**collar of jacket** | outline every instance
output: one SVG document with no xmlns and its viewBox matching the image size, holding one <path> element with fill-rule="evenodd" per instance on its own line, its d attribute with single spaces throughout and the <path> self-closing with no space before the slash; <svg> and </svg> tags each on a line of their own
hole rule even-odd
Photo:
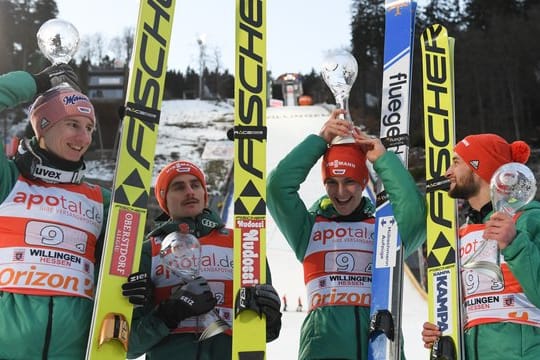
<svg viewBox="0 0 540 360">
<path fill-rule="evenodd" d="M 350 222 L 361 221 L 367 218 L 374 217 L 375 209 L 372 203 L 365 197 L 363 197 L 359 205 L 351 214 L 344 216 L 339 214 L 335 209 L 331 201 L 327 196 L 323 196 L 314 204 L 310 210 L 323 217 L 334 220 L 340 222 Z"/>
<path fill-rule="evenodd" d="M 204 209 L 203 212 L 194 218 L 183 218 L 175 220 L 169 219 L 161 224 L 155 229 L 148 234 L 149 237 L 154 236 L 164 236 L 175 231 L 179 231 L 179 226 L 182 224 L 188 224 L 190 231 L 190 233 L 199 238 L 209 234 L 212 230 L 216 229 L 225 231 L 225 225 L 217 213 L 209 209 Z"/>
<path fill-rule="evenodd" d="M 50 183 L 68 183 L 79 184 L 83 180 L 86 167 L 83 160 L 75 162 L 63 159 L 39 147 L 37 140 L 34 136 L 31 140 L 27 139 L 22 139 L 19 144 L 18 150 L 14 157 L 14 161 L 21 174 L 26 178 L 34 180 L 38 179 Z"/>
<path fill-rule="evenodd" d="M 479 211 L 474 209 L 468 204 L 467 203 L 468 208 L 466 213 L 466 224 L 479 224 L 483 223 L 483 219 L 493 210 L 492 203 L 488 201 Z"/>
</svg>

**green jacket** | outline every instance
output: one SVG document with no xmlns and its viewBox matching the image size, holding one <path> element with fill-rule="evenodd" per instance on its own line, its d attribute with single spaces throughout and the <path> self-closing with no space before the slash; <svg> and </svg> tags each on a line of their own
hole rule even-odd
<svg viewBox="0 0 540 360">
<path fill-rule="evenodd" d="M 0 76 L 0 112 L 6 108 L 14 106 L 24 102 L 28 102 L 32 100 L 35 95 L 37 90 L 35 82 L 31 74 L 23 71 L 14 71 Z"/>
<path fill-rule="evenodd" d="M 304 258 L 316 216 L 320 215 L 329 218 L 337 214 L 335 210 L 327 198 L 323 197 L 312 209 L 308 209 L 298 194 L 300 184 L 304 182 L 310 170 L 327 149 L 327 144 L 320 136 L 310 135 L 293 149 L 277 166 L 269 175 L 267 186 L 268 210 L 300 261 Z M 367 359 L 368 346 L 369 308 L 354 306 L 326 306 L 319 307 L 308 313 L 303 323 L 300 336 L 299 359 L 340 359 L 363 360 Z M 399 225 L 399 230 L 407 256 L 421 245 L 425 239 L 426 206 L 424 198 L 419 191 L 411 176 L 394 153 L 387 152 L 375 162 L 374 167 L 383 182 L 393 207 L 394 213 Z M 373 214 L 374 207 L 366 198 L 362 211 Z"/>
<path fill-rule="evenodd" d="M 466 331 L 464 336 L 466 360 L 505 360 L 512 359 L 535 360 L 540 358 L 540 327 L 511 323 L 495 323 L 475 326 Z M 501 251 L 508 266 L 521 285 L 527 297 L 536 307 L 540 307 L 540 203 L 534 200 L 524 208 L 516 223 L 517 234 L 511 244 Z M 489 218 L 490 214 L 484 220 L 484 222 Z"/>
<path fill-rule="evenodd" d="M 62 296 L 32 296 L 0 291 L 0 359 L 36 359 L 63 360 L 84 359 L 93 306 L 93 302 L 85 298 Z M 0 110 L 27 101 L 31 101 L 36 91 L 35 82 L 29 73 L 18 71 L 0 76 Z M 0 140 L 0 203 L 4 201 L 11 191 L 19 175 L 19 171 L 12 160 L 7 159 L 3 150 L 3 144 Z M 110 200 L 110 194 L 107 190 L 102 189 L 104 205 L 104 219 L 106 219 Z M 2 224 L 0 228 L 0 241 L 2 241 L 2 231 L 9 231 L 9 227 Z M 96 273 L 99 266 L 95 265 Z M 3 269 L 0 264 L 0 274 Z"/>
<path fill-rule="evenodd" d="M 128 349 L 128 358 L 133 359 L 146 353 L 146 359 L 165 360 L 179 358 L 186 360 L 211 360 L 232 359 L 232 337 L 223 333 L 200 342 L 197 341 L 199 335 L 193 334 L 170 334 L 169 329 L 163 321 L 155 316 L 156 308 L 151 303 L 146 306 L 134 308 L 133 317 Z M 202 224 L 215 224 L 224 231 L 233 231 L 230 229 L 226 229 L 218 214 L 206 208 L 204 213 L 196 219 L 182 219 L 188 223 L 193 234 L 199 238 L 211 232 L 215 227 L 207 227 Z M 143 244 L 139 271 L 151 274 L 152 252 L 150 240 L 148 238 Z M 174 231 L 178 231 L 178 224 L 172 221 L 161 224 L 147 236 L 157 236 L 163 237 Z M 271 284 L 271 275 L 267 264 L 267 282 Z"/>
</svg>

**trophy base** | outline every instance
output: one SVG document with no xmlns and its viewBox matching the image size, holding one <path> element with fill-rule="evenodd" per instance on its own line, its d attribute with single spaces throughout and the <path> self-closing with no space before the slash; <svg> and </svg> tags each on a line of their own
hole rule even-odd
<svg viewBox="0 0 540 360">
<path fill-rule="evenodd" d="M 343 136 L 337 136 L 332 140 L 331 145 L 344 144 L 355 143 L 355 141 L 353 137 L 351 136 L 341 137 Z"/>
<path fill-rule="evenodd" d="M 199 338 L 198 341 L 202 341 L 209 338 L 219 334 L 231 328 L 224 320 L 220 319 L 219 319 L 207 326 Z"/>
</svg>

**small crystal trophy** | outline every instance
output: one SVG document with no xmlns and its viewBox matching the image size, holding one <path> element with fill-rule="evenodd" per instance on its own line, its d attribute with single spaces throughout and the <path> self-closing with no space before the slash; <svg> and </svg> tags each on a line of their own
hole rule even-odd
<svg viewBox="0 0 540 360">
<path fill-rule="evenodd" d="M 59 19 L 51 19 L 42 24 L 37 33 L 37 40 L 39 48 L 43 54 L 53 65 L 60 64 L 67 64 L 72 58 L 78 48 L 79 42 L 79 34 L 76 28 L 69 22 Z"/>
<path fill-rule="evenodd" d="M 491 179 L 490 186 L 491 199 L 494 211 L 503 212 L 511 216 L 533 199 L 536 193 L 536 182 L 533 172 L 525 165 L 520 163 L 512 162 L 504 165 L 497 169 Z M 463 268 L 472 269 L 485 274 L 493 279 L 502 283 L 503 279 L 503 275 L 500 266 L 500 252 L 497 241 L 488 239 L 482 241 L 478 249 L 473 256 L 463 263 Z"/>
<path fill-rule="evenodd" d="M 201 248 L 200 244 L 197 238 L 189 233 L 188 227 L 182 227 L 181 231 L 168 234 L 163 240 L 161 244 L 160 256 L 164 265 L 169 271 L 180 279 L 182 285 L 193 279 L 199 275 L 200 268 Z M 229 324 L 220 317 L 216 309 L 214 309 L 207 313 L 196 317 L 196 327 L 204 329 L 199 338 L 199 342 L 216 335 L 230 328 Z"/>
<path fill-rule="evenodd" d="M 323 79 L 333 94 L 336 102 L 337 108 L 346 110 L 345 119 L 353 124 L 352 120 L 350 116 L 348 103 L 350 91 L 358 73 L 358 66 L 355 58 L 348 51 L 340 50 L 329 54 L 323 61 L 321 72 Z M 335 144 L 354 143 L 353 135 L 346 137 L 337 136 L 331 143 Z"/>
</svg>

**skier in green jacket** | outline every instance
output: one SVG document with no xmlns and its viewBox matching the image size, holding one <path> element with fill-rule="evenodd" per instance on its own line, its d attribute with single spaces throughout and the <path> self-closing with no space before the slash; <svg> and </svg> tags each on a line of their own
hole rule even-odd
<svg viewBox="0 0 540 360">
<path fill-rule="evenodd" d="M 308 313 L 302 326 L 298 359 L 338 359 L 367 360 L 371 283 L 371 269 L 374 241 L 374 205 L 362 193 L 368 182 L 368 172 L 365 161 L 369 160 L 383 183 L 393 207 L 407 256 L 421 245 L 425 238 L 425 226 L 426 212 L 425 202 L 411 176 L 394 153 L 386 151 L 379 139 L 370 138 L 339 117 L 345 111 L 334 110 L 318 135 L 310 135 L 290 152 L 269 175 L 267 185 L 268 208 L 273 218 L 303 266 L 308 299 L 307 307 Z M 322 156 L 322 175 L 326 194 L 308 209 L 298 194 L 298 190 L 312 168 Z M 330 145 L 335 137 L 353 135 L 355 144 Z"/>
<path fill-rule="evenodd" d="M 503 277 L 502 281 L 471 268 L 462 267 L 462 280 L 464 311 L 464 331 L 465 359 L 477 360 L 540 359 L 540 273 L 540 203 L 534 200 L 512 216 L 500 211 L 494 212 L 490 197 L 490 184 L 492 176 L 499 167 L 510 162 L 526 163 L 530 154 L 530 147 L 524 141 L 516 141 L 510 144 L 498 135 L 492 134 L 469 135 L 455 146 L 453 160 L 445 176 L 452 182 L 448 194 L 454 198 L 466 200 L 469 206 L 465 223 L 460 229 L 460 257 L 463 265 L 482 248 L 478 245 L 486 239 L 496 240 L 500 251 L 500 264 Z M 436 325 L 426 322 L 423 327 L 422 336 L 425 348 L 431 348 L 441 333 Z"/>
<path fill-rule="evenodd" d="M 123 287 L 123 295 L 136 305 L 128 348 L 128 358 L 135 358 L 146 353 L 146 359 L 164 360 L 178 358 L 189 360 L 213 360 L 230 359 L 232 355 L 232 324 L 235 308 L 233 301 L 233 230 L 225 227 L 218 214 L 207 208 L 208 198 L 205 175 L 199 167 L 188 161 L 173 161 L 160 171 L 155 186 L 156 200 L 169 219 L 150 232 L 143 246 L 139 272 L 129 276 Z M 266 338 L 268 342 L 277 338 L 281 328 L 280 298 L 274 288 L 269 283 L 256 285 L 247 300 L 248 307 L 266 316 Z M 200 252 L 175 255 L 169 263 L 168 257 L 174 246 L 185 247 L 182 242 L 171 243 L 169 239 L 179 235 L 179 231 L 197 238 L 192 242 L 200 244 Z M 202 340 L 201 334 L 208 325 L 208 312 L 214 312 L 229 325 L 220 333 Z M 184 274 L 166 265 L 173 264 L 186 264 L 192 276 Z"/>
<path fill-rule="evenodd" d="M 70 66 L 61 64 L 52 66 L 35 75 L 22 71 L 16 71 L 0 76 L 0 110 L 28 101 L 38 94 L 30 110 L 30 121 L 36 137 L 23 139 L 13 159 L 7 159 L 0 141 L 0 359 L 84 359 L 93 306 L 94 287 L 110 198 L 109 190 L 84 182 L 84 164 L 83 157 L 90 145 L 96 121 L 92 104 L 86 96 L 76 90 L 77 79 Z"/>
</svg>

